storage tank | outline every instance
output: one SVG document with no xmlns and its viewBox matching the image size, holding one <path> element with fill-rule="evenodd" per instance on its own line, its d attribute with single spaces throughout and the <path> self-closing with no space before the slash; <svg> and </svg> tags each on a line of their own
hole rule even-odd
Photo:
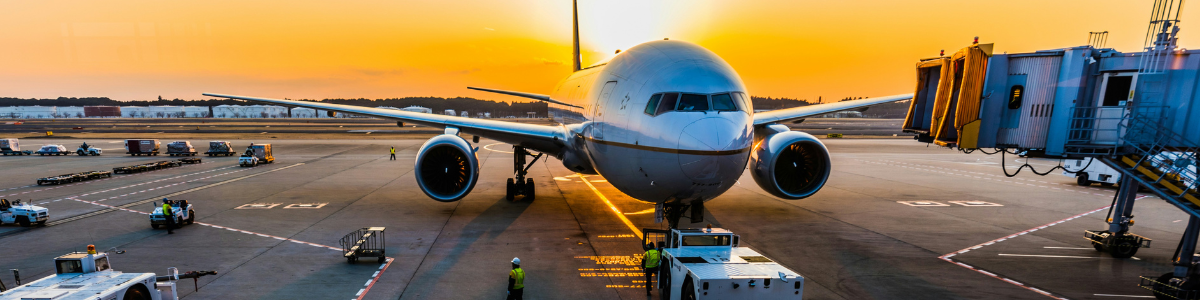
<svg viewBox="0 0 1200 300">
<path fill-rule="evenodd" d="M 56 107 L 52 106 L 20 106 L 16 108 L 17 114 L 19 118 L 54 118 L 56 113 Z"/>
<path fill-rule="evenodd" d="M 6 107 L 0 107 L 0 118 L 10 119 L 14 119 L 19 118 L 18 114 L 17 113 L 16 107 L 10 106 Z"/>
<path fill-rule="evenodd" d="M 432 114 L 433 113 L 432 109 L 424 107 L 418 106 L 411 106 L 400 109 L 404 111 L 405 111 L 421 113 L 428 113 Z"/>
<path fill-rule="evenodd" d="M 260 113 L 260 117 L 265 118 L 284 118 L 288 117 L 288 112 L 287 107 L 267 105 L 262 106 L 262 113 Z"/>
<path fill-rule="evenodd" d="M 444 112 L 445 115 L 453 116 L 457 115 L 455 113 L 455 110 L 451 109 L 446 109 Z"/>
<path fill-rule="evenodd" d="M 209 107 L 205 106 L 184 106 L 183 111 L 184 117 L 189 118 L 208 118 L 210 112 Z"/>
<path fill-rule="evenodd" d="M 81 106 L 66 106 L 64 107 L 56 107 L 56 111 L 55 116 L 58 118 L 82 118 L 86 117 L 85 108 Z"/>
<path fill-rule="evenodd" d="M 240 112 L 239 106 L 227 105 L 220 105 L 212 107 L 212 118 L 236 118 L 237 113 Z"/>
<path fill-rule="evenodd" d="M 291 118 L 317 118 L 316 110 L 309 108 L 293 108 L 291 112 Z"/>
<path fill-rule="evenodd" d="M 121 111 L 120 107 L 116 106 L 84 106 L 84 113 L 85 117 L 92 118 L 104 118 L 121 117 Z"/>
<path fill-rule="evenodd" d="M 145 118 L 149 116 L 149 108 L 142 106 L 123 106 L 120 108 L 121 112 L 121 117 L 126 118 Z"/>
<path fill-rule="evenodd" d="M 149 106 L 149 116 L 152 118 L 182 118 L 184 115 L 184 111 L 182 106 Z"/>
</svg>

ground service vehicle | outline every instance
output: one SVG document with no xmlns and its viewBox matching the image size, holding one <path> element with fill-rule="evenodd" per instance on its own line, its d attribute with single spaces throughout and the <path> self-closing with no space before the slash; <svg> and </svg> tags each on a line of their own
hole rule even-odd
<svg viewBox="0 0 1200 300">
<path fill-rule="evenodd" d="M 739 237 L 728 230 L 712 227 L 705 229 L 675 229 L 667 230 L 643 229 L 643 248 L 647 243 L 662 241 L 664 245 L 657 286 L 663 299 L 675 300 L 682 299 L 801 299 L 803 295 L 804 277 L 747 247 L 738 247 Z"/>
<path fill-rule="evenodd" d="M 167 144 L 167 154 L 171 156 L 194 156 L 198 153 L 189 141 L 175 141 Z"/>
<path fill-rule="evenodd" d="M 89 145 L 85 142 L 76 150 L 76 154 L 80 156 L 98 156 L 102 154 L 102 149 Z"/>
<path fill-rule="evenodd" d="M 176 219 L 175 223 L 177 227 L 187 224 L 191 224 L 194 223 L 194 211 L 192 205 L 186 200 L 168 200 L 172 210 L 172 214 Z M 167 225 L 167 219 L 164 217 L 162 207 L 163 202 L 153 202 L 157 205 L 155 209 L 150 215 L 151 227 L 157 229 L 161 226 Z"/>
<path fill-rule="evenodd" d="M 209 156 L 231 156 L 236 154 L 230 142 L 226 141 L 210 141 L 208 150 L 205 154 Z"/>
<path fill-rule="evenodd" d="M 44 145 L 37 151 L 35 153 L 43 156 L 48 155 L 67 155 L 71 153 L 66 150 L 66 147 L 62 145 Z"/>
<path fill-rule="evenodd" d="M 125 148 L 128 154 L 135 156 L 148 155 L 158 155 L 161 143 L 157 140 L 151 139 L 131 139 L 125 141 Z"/>
<path fill-rule="evenodd" d="M 188 272 L 180 275 L 175 268 L 168 269 L 168 275 L 158 276 L 153 273 L 126 273 L 112 270 L 108 253 L 96 252 L 94 245 L 89 245 L 86 252 L 74 252 L 54 258 L 57 273 L 1 293 L 0 300 L 53 299 L 93 299 L 116 300 L 177 300 L 176 280 L 217 274 L 213 271 Z M 118 255 L 124 251 L 117 251 Z"/>
<path fill-rule="evenodd" d="M 246 151 L 239 159 L 239 165 L 245 167 L 252 167 L 261 164 L 266 164 L 273 163 L 274 161 L 271 144 L 260 144 L 258 145 L 252 145 L 248 147 Z"/>
<path fill-rule="evenodd" d="M 23 227 L 28 227 L 33 224 L 44 225 L 48 219 L 48 209 L 39 206 L 35 206 L 28 203 L 22 203 L 19 199 L 11 202 L 6 199 L 0 199 L 0 224 L 17 224 Z"/>
<path fill-rule="evenodd" d="M 70 183 L 84 180 L 77 174 L 64 174 L 62 175 L 53 176 L 42 178 L 37 179 L 37 185 L 54 185 Z"/>
<path fill-rule="evenodd" d="M 200 158 L 181 158 L 183 159 L 179 159 L 178 161 L 185 164 L 197 164 L 202 162 L 202 159 Z"/>
<path fill-rule="evenodd" d="M 30 155 L 33 153 L 30 151 L 22 151 L 20 148 L 18 139 L 10 138 L 6 138 L 4 139 L 0 139 L 0 151 L 4 156 L 13 155 Z"/>
</svg>

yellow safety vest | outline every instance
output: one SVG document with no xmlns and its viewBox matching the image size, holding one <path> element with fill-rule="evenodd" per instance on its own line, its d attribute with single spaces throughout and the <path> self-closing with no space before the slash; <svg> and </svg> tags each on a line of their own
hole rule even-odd
<svg viewBox="0 0 1200 300">
<path fill-rule="evenodd" d="M 660 263 L 660 256 L 659 252 L 655 249 L 650 249 L 645 253 L 644 258 L 644 267 L 651 268 L 658 267 Z"/>
<path fill-rule="evenodd" d="M 517 268 L 510 271 L 510 278 L 513 278 L 515 281 L 513 289 L 523 289 L 523 282 L 525 278 L 525 273 L 521 268 Z"/>
<path fill-rule="evenodd" d="M 171 206 L 168 204 L 163 204 L 163 214 L 164 216 L 168 216 L 172 215 Z"/>
<path fill-rule="evenodd" d="M 395 154 L 395 149 L 393 148 L 391 148 L 391 154 Z"/>
</svg>

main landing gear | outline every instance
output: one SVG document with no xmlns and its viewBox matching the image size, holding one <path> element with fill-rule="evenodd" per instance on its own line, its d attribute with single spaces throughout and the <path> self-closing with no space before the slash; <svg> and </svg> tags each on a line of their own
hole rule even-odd
<svg viewBox="0 0 1200 300">
<path fill-rule="evenodd" d="M 526 178 L 528 169 L 539 159 L 545 154 L 541 153 L 533 155 L 527 151 L 524 147 L 518 146 L 514 146 L 514 168 L 515 178 L 507 178 L 506 200 L 512 201 L 517 195 L 523 195 L 526 199 L 531 201 L 535 199 L 535 190 L 533 178 Z M 533 160 L 526 164 L 526 156 L 533 156 Z"/>
</svg>

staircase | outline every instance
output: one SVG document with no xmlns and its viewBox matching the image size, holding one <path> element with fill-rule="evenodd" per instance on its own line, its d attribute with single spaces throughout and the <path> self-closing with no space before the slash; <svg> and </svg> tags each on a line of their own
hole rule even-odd
<svg viewBox="0 0 1200 300">
<path fill-rule="evenodd" d="M 1174 132 L 1165 129 L 1161 126 L 1162 120 L 1157 114 L 1144 114 L 1135 112 L 1128 115 L 1120 125 L 1122 134 L 1116 155 L 1103 157 L 1100 160 L 1110 167 L 1121 172 L 1123 176 L 1130 176 L 1159 197 L 1176 206 L 1193 216 L 1200 217 L 1200 193 L 1197 189 L 1197 152 L 1200 148 L 1200 143 L 1189 141 Z"/>
</svg>

